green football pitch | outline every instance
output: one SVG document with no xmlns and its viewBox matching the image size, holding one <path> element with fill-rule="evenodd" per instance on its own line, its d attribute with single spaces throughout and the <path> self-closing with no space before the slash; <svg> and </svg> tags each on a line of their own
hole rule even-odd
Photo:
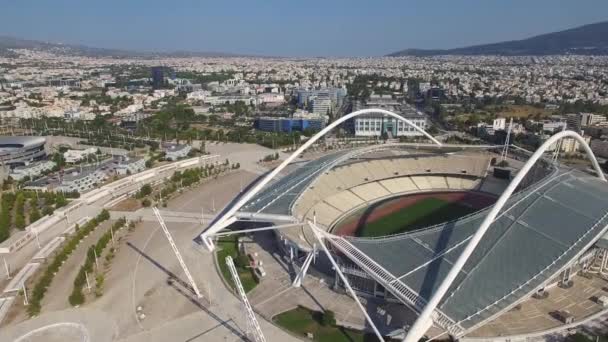
<svg viewBox="0 0 608 342">
<path fill-rule="evenodd" d="M 364 222 L 357 230 L 357 236 L 364 237 L 377 237 L 396 234 L 405 232 L 449 221 L 476 211 L 476 209 L 454 202 L 450 202 L 436 198 L 425 198 L 405 208 L 389 214 L 371 222 Z M 364 213 L 360 212 L 358 217 Z"/>
</svg>

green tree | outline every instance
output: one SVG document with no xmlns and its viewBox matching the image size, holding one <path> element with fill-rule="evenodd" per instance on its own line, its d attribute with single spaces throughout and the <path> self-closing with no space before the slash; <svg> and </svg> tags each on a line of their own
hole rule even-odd
<svg viewBox="0 0 608 342">
<path fill-rule="evenodd" d="M 30 210 L 29 219 L 30 224 L 36 222 L 41 217 L 38 209 L 36 206 L 32 206 Z"/>
<path fill-rule="evenodd" d="M 84 296 L 81 290 L 82 289 L 77 289 L 75 288 L 71 295 L 70 295 L 68 299 L 70 304 L 73 306 L 77 306 L 83 304 L 84 302 Z"/>
</svg>

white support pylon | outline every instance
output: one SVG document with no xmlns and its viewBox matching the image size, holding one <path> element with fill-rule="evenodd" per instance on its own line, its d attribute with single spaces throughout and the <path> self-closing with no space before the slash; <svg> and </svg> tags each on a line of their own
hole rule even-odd
<svg viewBox="0 0 608 342">
<path fill-rule="evenodd" d="M 564 139 L 560 139 L 559 141 L 555 143 L 555 147 L 552 160 L 553 163 L 557 163 Z M 562 126 L 562 130 L 563 132 L 566 128 L 566 126 Z"/>
<path fill-rule="evenodd" d="M 249 302 L 235 267 L 233 260 L 231 256 L 226 256 L 226 263 L 228 267 L 232 277 L 238 293 L 240 295 L 242 303 L 246 313 L 247 325 L 247 335 L 253 334 L 253 342 L 266 342 L 265 338 L 261 329 L 258 322 L 254 312 Z"/>
<path fill-rule="evenodd" d="M 302 282 L 307 273 L 308 269 L 314 258 L 314 254 L 315 252 L 313 251 L 308 254 L 300 270 L 296 276 L 292 285 L 293 287 L 297 288 L 301 287 Z"/>
<path fill-rule="evenodd" d="M 345 287 L 351 296 L 355 301 L 359 307 L 361 311 L 372 328 L 376 336 L 381 342 L 385 342 L 385 341 L 382 335 L 379 331 L 364 307 L 361 303 L 358 297 L 350 285 L 346 277 L 341 271 L 339 266 L 321 239 L 319 228 L 317 228 L 315 224 L 309 221 L 309 227 L 312 231 L 317 241 L 321 246 L 322 249 L 330 261 L 336 272 L 344 284 Z"/>
<path fill-rule="evenodd" d="M 153 207 L 153 211 L 156 216 L 158 221 L 170 244 L 179 262 L 195 293 L 198 298 L 202 298 L 203 297 L 197 286 L 182 257 L 163 219 L 157 207 Z"/>
<path fill-rule="evenodd" d="M 508 128 L 507 135 L 505 141 L 505 142 L 501 156 L 501 161 L 503 161 L 507 158 L 509 145 L 510 145 L 510 137 L 512 129 L 513 119 L 512 117 L 510 120 L 510 122 Z"/>
</svg>

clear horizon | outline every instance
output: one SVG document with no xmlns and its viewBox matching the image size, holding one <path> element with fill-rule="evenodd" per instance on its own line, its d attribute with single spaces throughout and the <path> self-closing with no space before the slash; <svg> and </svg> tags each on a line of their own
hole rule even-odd
<svg viewBox="0 0 608 342">
<path fill-rule="evenodd" d="M 89 3 L 71 0 L 43 1 L 6 2 L 0 15 L 0 34 L 19 38 L 104 48 L 161 52 L 178 51 L 211 52 L 292 57 L 335 56 L 379 56 L 405 49 L 442 49 L 522 39 L 537 35 L 604 21 L 608 12 L 608 2 L 581 1 L 556 4 L 548 0 L 539 0 L 532 3 L 520 0 L 494 2 L 478 0 L 445 1 L 439 0 L 432 3 L 406 2 L 383 0 L 372 3 L 358 0 L 325 2 L 316 0 L 296 3 L 271 0 L 258 3 L 244 1 L 220 2 L 181 1 L 169 3 L 156 0 L 119 2 L 112 0 L 101 3 Z"/>
</svg>

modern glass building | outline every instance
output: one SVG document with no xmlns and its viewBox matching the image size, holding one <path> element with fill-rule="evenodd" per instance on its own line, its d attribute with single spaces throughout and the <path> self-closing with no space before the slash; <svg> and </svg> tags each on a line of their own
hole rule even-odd
<svg viewBox="0 0 608 342">
<path fill-rule="evenodd" d="M 261 117 L 256 119 L 254 127 L 262 131 L 271 132 L 279 132 L 290 133 L 294 131 L 304 131 L 308 129 L 316 131 L 323 129 L 325 126 L 324 120 L 320 119 L 308 119 L 290 118 L 276 117 L 278 118 L 270 117 Z"/>
</svg>

